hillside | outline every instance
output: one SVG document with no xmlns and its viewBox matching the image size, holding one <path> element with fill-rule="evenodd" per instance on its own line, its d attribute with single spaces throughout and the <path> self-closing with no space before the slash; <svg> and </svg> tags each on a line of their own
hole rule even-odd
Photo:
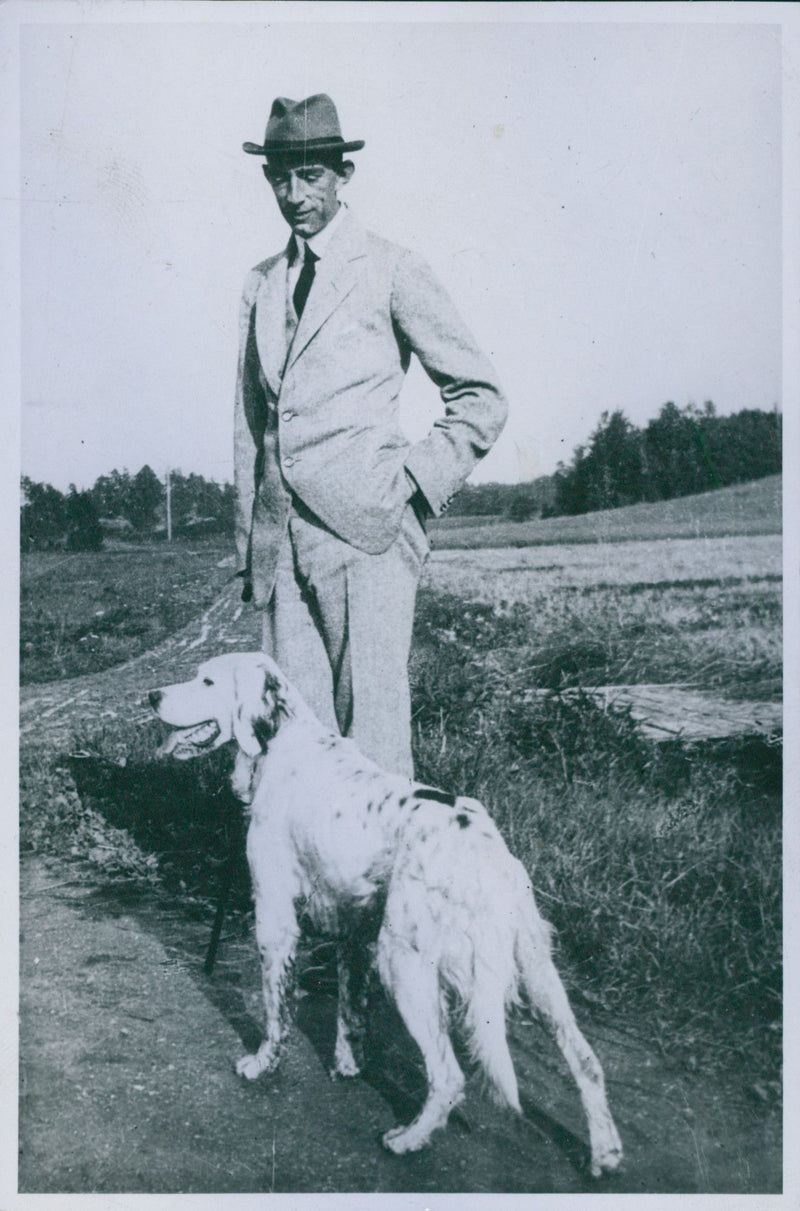
<svg viewBox="0 0 800 1211">
<path fill-rule="evenodd" d="M 434 549 L 544 545 L 568 543 L 613 542 L 662 538 L 702 538 L 735 535 L 775 534 L 781 532 L 781 501 L 782 475 L 775 475 L 756 481 L 697 495 L 650 503 L 644 503 L 579 515 L 513 523 L 503 518 L 446 518 L 430 523 L 431 542 Z"/>
</svg>

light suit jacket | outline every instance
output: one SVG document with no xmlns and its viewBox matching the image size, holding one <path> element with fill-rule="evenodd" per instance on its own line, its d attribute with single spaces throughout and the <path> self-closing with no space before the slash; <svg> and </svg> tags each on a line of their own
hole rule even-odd
<svg viewBox="0 0 800 1211">
<path fill-rule="evenodd" d="M 492 368 L 426 264 L 409 252 L 364 230 L 350 215 L 346 215 L 317 266 L 314 284 L 290 346 L 286 348 L 286 250 L 254 267 L 245 283 L 240 318 L 240 349 L 235 406 L 234 439 L 236 495 L 236 538 L 239 567 L 253 587 L 255 604 L 265 604 L 271 594 L 278 551 L 285 534 L 292 492 L 344 541 L 371 554 L 386 550 L 397 537 L 410 491 L 406 468 L 426 498 L 432 514 L 438 516 L 500 433 L 508 410 Z M 412 351 L 440 390 L 445 412 L 424 439 L 411 445 L 398 425 L 398 398 Z"/>
</svg>

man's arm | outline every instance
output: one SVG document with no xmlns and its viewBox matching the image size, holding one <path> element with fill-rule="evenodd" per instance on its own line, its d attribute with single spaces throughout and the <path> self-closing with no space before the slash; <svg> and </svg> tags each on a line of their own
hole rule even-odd
<svg viewBox="0 0 800 1211">
<path fill-rule="evenodd" d="M 417 356 L 426 372 L 439 389 L 446 413 L 435 422 L 429 434 L 413 446 L 406 459 L 410 495 L 415 484 L 434 516 L 440 514 L 499 436 L 507 415 L 507 405 L 492 365 L 478 347 L 450 299 L 425 262 L 408 252 L 402 253 L 394 273 L 391 308 L 398 335 Z"/>
<path fill-rule="evenodd" d="M 254 434 L 265 411 L 263 392 L 259 377 L 259 364 L 254 331 L 255 299 L 259 276 L 253 271 L 246 280 L 239 312 L 239 352 L 234 407 L 235 536 L 238 575 L 244 577 L 246 589 L 250 580 L 250 537 L 256 488 L 255 477 L 256 442 Z"/>
</svg>

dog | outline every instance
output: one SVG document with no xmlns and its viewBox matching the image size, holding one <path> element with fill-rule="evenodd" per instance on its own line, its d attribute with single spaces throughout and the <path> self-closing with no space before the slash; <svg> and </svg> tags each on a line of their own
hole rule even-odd
<svg viewBox="0 0 800 1211">
<path fill-rule="evenodd" d="M 357 1076 L 366 996 L 364 967 L 348 963 L 370 917 L 375 921 L 373 965 L 423 1056 L 428 1084 L 427 1097 L 416 1119 L 385 1132 L 383 1144 L 398 1155 L 424 1147 L 463 1098 L 465 1080 L 448 1035 L 452 1005 L 458 1006 L 470 1054 L 485 1075 L 489 1093 L 497 1103 L 520 1113 L 518 1086 L 506 1038 L 505 1009 L 523 994 L 551 1029 L 579 1089 L 588 1123 L 592 1176 L 616 1170 L 622 1158 L 621 1142 L 607 1104 L 602 1067 L 577 1025 L 551 956 L 550 929 L 538 913 L 528 873 L 510 852 L 486 809 L 473 798 L 457 797 L 382 771 L 347 740 L 322 725 L 269 657 L 261 652 L 214 657 L 201 665 L 195 679 L 151 691 L 150 703 L 160 720 L 174 728 L 160 751 L 185 761 L 233 740 L 237 745 L 232 788 L 249 812 L 247 851 L 255 902 L 255 929 L 261 965 L 267 1035 L 256 1052 L 239 1060 L 236 1072 L 250 1080 L 277 1067 L 285 1024 L 285 990 L 300 932 L 298 913 L 302 907 L 316 927 L 339 938 L 339 1002 L 333 1075 Z"/>
</svg>

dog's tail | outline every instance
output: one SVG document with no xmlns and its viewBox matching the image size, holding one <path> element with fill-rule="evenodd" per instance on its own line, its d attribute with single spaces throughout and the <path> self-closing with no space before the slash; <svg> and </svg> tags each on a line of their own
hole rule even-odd
<svg viewBox="0 0 800 1211">
<path fill-rule="evenodd" d="M 514 860 L 516 878 L 515 883 L 515 907 L 514 956 L 519 989 L 523 990 L 530 1005 L 550 1020 L 559 1013 L 553 1014 L 549 1000 L 563 990 L 553 964 L 552 956 L 551 927 L 539 914 L 529 877 L 522 864 Z"/>
<path fill-rule="evenodd" d="M 478 925 L 473 936 L 473 961 L 471 986 L 466 998 L 465 1023 L 471 1055 L 486 1075 L 489 1094 L 497 1104 L 520 1111 L 518 1088 L 506 1035 L 506 1011 L 509 1005 L 518 1003 L 522 990 L 533 1005 L 541 1006 L 543 988 L 551 984 L 551 929 L 539 914 L 527 873 L 521 863 L 512 858 L 502 880 L 495 884 L 493 911 L 486 918 L 499 926 L 493 934 L 485 921 Z M 497 899 L 505 902 L 501 908 Z"/>
<path fill-rule="evenodd" d="M 473 988 L 465 1012 L 465 1025 L 471 1058 L 478 1064 L 486 1079 L 488 1093 L 497 1105 L 520 1111 L 518 1087 L 506 1035 L 505 1020 L 507 991 L 499 979 L 496 962 L 488 967 L 476 956 Z"/>
<path fill-rule="evenodd" d="M 528 987 L 522 964 L 528 965 L 531 953 L 540 945 L 549 949 L 548 928 L 538 915 L 524 868 L 508 854 L 499 839 L 493 858 L 480 868 L 472 894 L 478 906 L 470 928 L 470 963 L 460 968 L 469 974 L 459 990 L 464 1008 L 463 1020 L 470 1055 L 486 1077 L 488 1095 L 500 1106 L 520 1111 L 518 1087 L 506 1035 L 506 1011 L 509 1005 L 519 1001 L 520 985 Z"/>
</svg>

